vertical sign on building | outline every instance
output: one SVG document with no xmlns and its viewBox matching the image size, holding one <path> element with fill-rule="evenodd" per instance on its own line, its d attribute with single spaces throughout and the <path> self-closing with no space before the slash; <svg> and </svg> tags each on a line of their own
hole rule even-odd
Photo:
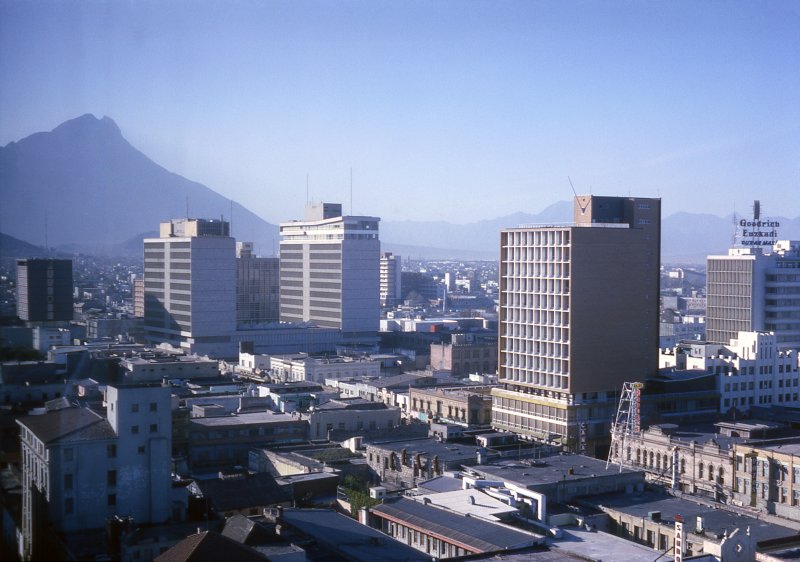
<svg viewBox="0 0 800 562">
<path fill-rule="evenodd" d="M 674 562 L 683 562 L 683 557 L 686 537 L 683 525 L 683 520 L 681 515 L 676 515 L 675 520 L 674 554 Z"/>
<path fill-rule="evenodd" d="M 587 428 L 586 422 L 581 422 L 579 425 L 579 454 L 585 454 L 586 450 L 586 446 Z"/>
</svg>

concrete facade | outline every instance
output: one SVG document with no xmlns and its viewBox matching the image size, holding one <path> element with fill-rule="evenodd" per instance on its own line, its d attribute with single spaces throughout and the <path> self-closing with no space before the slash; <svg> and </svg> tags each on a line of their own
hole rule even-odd
<svg viewBox="0 0 800 562">
<path fill-rule="evenodd" d="M 388 431 L 400 424 L 400 412 L 399 408 L 387 406 L 381 403 L 371 402 L 358 398 L 352 399 L 335 399 L 313 408 L 309 415 L 310 439 L 328 439 L 330 431 L 335 430 L 354 432 L 384 429 Z"/>
<path fill-rule="evenodd" d="M 319 326 L 340 329 L 347 342 L 374 341 L 379 328 L 380 301 L 379 292 L 380 242 L 378 236 L 379 218 L 364 216 L 341 216 L 341 205 L 324 203 L 323 207 L 307 207 L 306 220 L 280 224 L 282 239 L 280 243 L 280 319 L 289 322 L 311 322 Z"/>
<path fill-rule="evenodd" d="M 118 514 L 131 516 L 139 523 L 163 523 L 169 519 L 171 512 L 171 420 L 169 387 L 137 385 L 106 388 L 107 419 L 86 408 L 70 407 L 36 416 L 27 416 L 19 419 L 22 447 L 23 503 L 22 528 L 22 550 L 24 559 L 47 557 L 45 536 L 50 525 L 56 533 L 104 528 L 109 517 Z"/>
<path fill-rule="evenodd" d="M 673 349 L 662 350 L 659 359 L 659 366 L 688 370 L 704 371 L 717 376 L 720 395 L 719 411 L 726 414 L 733 409 L 746 413 L 751 407 L 777 405 L 796 407 L 800 405 L 800 368 L 797 350 L 781 350 L 775 333 L 768 332 L 738 332 L 735 339 L 730 340 L 726 346 L 701 342 L 680 345 Z"/>
<path fill-rule="evenodd" d="M 659 321 L 660 199 L 578 196 L 574 200 L 575 226 L 516 228 L 501 231 L 500 258 L 498 375 L 502 388 L 494 390 L 493 425 L 500 429 L 513 431 L 529 437 L 559 443 L 568 450 L 595 453 L 606 444 L 616 396 L 626 380 L 642 380 L 656 371 Z"/>
<path fill-rule="evenodd" d="M 273 379 L 286 382 L 307 381 L 324 384 L 327 379 L 337 380 L 355 377 L 379 377 L 381 364 L 368 358 L 332 357 L 311 357 L 306 354 L 300 354 L 291 356 L 270 356 L 270 369 Z"/>
<path fill-rule="evenodd" d="M 205 219 L 174 219 L 161 225 L 161 237 L 144 239 L 145 317 L 145 330 L 148 341 L 155 343 L 166 342 L 192 353 L 226 356 L 230 354 L 230 338 L 236 327 L 236 279 L 235 240 L 229 236 L 229 224 L 224 221 Z"/>
<path fill-rule="evenodd" d="M 492 419 L 492 404 L 491 387 L 459 387 L 415 388 L 411 387 L 409 391 L 409 408 L 408 417 L 426 422 L 432 420 L 468 426 L 490 426 Z"/>
<path fill-rule="evenodd" d="M 497 363 L 498 347 L 496 341 L 478 340 L 471 338 L 466 334 L 453 334 L 450 343 L 432 343 L 430 347 L 431 365 L 433 369 L 450 371 L 453 376 L 467 376 L 471 373 L 492 374 L 497 373 Z"/>
<path fill-rule="evenodd" d="M 383 252 L 380 257 L 380 303 L 381 307 L 394 306 L 400 302 L 402 293 L 401 266 L 401 257 L 388 252 Z"/>
<path fill-rule="evenodd" d="M 708 277 L 707 294 L 706 331 L 708 341 L 725 345 L 741 331 L 770 331 L 776 334 L 778 346 L 784 349 L 800 349 L 800 241 L 784 241 L 776 242 L 769 253 L 755 247 L 731 248 L 726 256 L 709 256 L 707 264 Z"/>
<path fill-rule="evenodd" d="M 236 242 L 237 283 L 236 298 L 237 324 L 255 324 L 269 322 L 277 322 L 280 316 L 279 279 L 279 259 L 272 257 L 257 257 L 252 254 L 252 242 Z"/>
<path fill-rule="evenodd" d="M 73 273 L 72 260 L 60 259 L 17 259 L 17 316 L 25 322 L 67 322 L 73 320 Z"/>
</svg>

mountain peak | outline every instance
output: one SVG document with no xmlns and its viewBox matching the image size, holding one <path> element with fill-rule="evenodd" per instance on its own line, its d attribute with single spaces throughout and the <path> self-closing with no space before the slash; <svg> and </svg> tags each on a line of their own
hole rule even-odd
<svg viewBox="0 0 800 562">
<path fill-rule="evenodd" d="M 83 134 L 94 133 L 112 135 L 116 136 L 121 135 L 121 131 L 117 124 L 110 117 L 106 116 L 99 118 L 90 113 L 88 113 L 67 121 L 54 128 L 52 132 L 57 134 L 62 133 L 71 134 Z"/>
</svg>

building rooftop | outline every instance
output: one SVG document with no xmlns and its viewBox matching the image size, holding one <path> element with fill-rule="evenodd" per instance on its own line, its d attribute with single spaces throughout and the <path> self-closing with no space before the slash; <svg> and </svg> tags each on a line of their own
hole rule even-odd
<svg viewBox="0 0 800 562">
<path fill-rule="evenodd" d="M 438 456 L 440 460 L 447 463 L 461 461 L 465 464 L 475 464 L 477 460 L 476 452 L 478 448 L 476 445 L 464 445 L 450 442 L 443 443 L 431 438 L 426 438 L 422 439 L 410 439 L 406 440 L 377 443 L 370 444 L 369 446 L 400 454 L 405 448 L 406 454 L 410 457 L 419 454 L 428 457 Z"/>
<path fill-rule="evenodd" d="M 276 423 L 284 423 L 292 421 L 300 421 L 289 414 L 266 412 L 252 412 L 226 416 L 203 418 L 192 418 L 189 423 L 210 427 L 225 427 L 243 425 L 258 425 Z"/>
<path fill-rule="evenodd" d="M 560 527 L 562 535 L 560 539 L 548 541 L 553 552 L 557 553 L 567 560 L 573 557 L 582 560 L 591 560 L 597 562 L 637 562 L 655 560 L 660 554 L 652 548 L 605 532 L 586 530 L 582 527 Z M 671 555 L 660 557 L 658 562 L 668 562 L 674 559 Z"/>
<path fill-rule="evenodd" d="M 18 423 L 26 427 L 39 439 L 46 444 L 53 443 L 60 440 L 79 441 L 99 439 L 112 439 L 118 437 L 113 429 L 104 417 L 86 408 L 71 407 L 52 411 L 39 415 L 24 416 L 18 419 Z"/>
<path fill-rule="evenodd" d="M 660 512 L 661 524 L 674 525 L 676 515 L 682 516 L 688 533 L 693 533 L 696 528 L 697 516 L 702 517 L 702 527 L 706 537 L 721 539 L 726 532 L 730 534 L 735 528 L 749 528 L 751 537 L 758 541 L 793 535 L 797 533 L 794 529 L 774 524 L 721 509 L 715 509 L 704 504 L 671 496 L 653 491 L 647 491 L 633 494 L 605 494 L 594 496 L 584 500 L 604 511 L 610 509 L 638 517 L 648 518 L 650 512 L 656 511 Z"/>
<path fill-rule="evenodd" d="M 207 562 L 221 560 L 235 560 L 245 562 L 261 562 L 268 560 L 263 555 L 251 548 L 232 539 L 211 531 L 206 531 L 191 535 L 154 559 L 157 562 Z"/>
<path fill-rule="evenodd" d="M 314 406 L 314 410 L 386 410 L 387 408 L 386 404 L 379 402 L 375 402 L 357 397 L 351 398 L 338 398 L 330 400 L 318 406 Z"/>
<path fill-rule="evenodd" d="M 465 514 L 487 520 L 499 520 L 512 513 L 517 513 L 517 509 L 476 489 L 458 490 L 427 494 L 413 497 L 414 501 L 424 502 L 428 500 L 432 506 L 445 509 L 460 514 Z"/>
<path fill-rule="evenodd" d="M 402 562 L 430 561 L 431 557 L 411 547 L 393 539 L 380 531 L 361 524 L 353 519 L 329 509 L 303 509 L 285 508 L 281 511 L 280 520 L 303 534 L 312 538 L 330 550 L 354 562 L 393 561 Z"/>
<path fill-rule="evenodd" d="M 258 474 L 202 480 L 196 480 L 195 484 L 200 490 L 204 498 L 208 499 L 213 509 L 218 513 L 272 505 L 291 501 L 291 494 L 278 484 L 273 476 L 267 473 L 258 473 Z"/>
<path fill-rule="evenodd" d="M 514 529 L 475 517 L 470 517 L 405 498 L 396 498 L 371 509 L 374 514 L 409 526 L 454 543 L 460 544 L 464 548 L 478 552 L 488 552 L 519 548 L 536 544 L 542 541 L 542 536 Z"/>
<path fill-rule="evenodd" d="M 573 454 L 551 455 L 540 459 L 510 460 L 503 460 L 487 465 L 470 465 L 469 470 L 477 473 L 488 479 L 514 483 L 522 487 L 530 488 L 565 481 L 571 481 L 618 475 L 620 471 L 619 466 L 614 464 L 607 466 L 606 461 L 599 460 L 591 457 Z M 622 473 L 633 473 L 638 471 L 623 468 Z"/>
<path fill-rule="evenodd" d="M 429 480 L 422 482 L 417 485 L 418 489 L 423 493 L 435 493 L 450 492 L 463 489 L 463 484 L 462 480 L 448 476 L 438 476 Z"/>
</svg>

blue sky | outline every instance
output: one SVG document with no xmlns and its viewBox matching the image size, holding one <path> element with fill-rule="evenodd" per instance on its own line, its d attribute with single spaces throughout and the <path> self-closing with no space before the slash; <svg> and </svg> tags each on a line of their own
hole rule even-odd
<svg viewBox="0 0 800 562">
<path fill-rule="evenodd" d="M 757 197 L 766 215 L 800 216 L 800 3 L 719 1 L 621 2 L 502 1 L 226 2 L 197 1 L 43 2 L 0 0 L 0 146 L 85 113 L 112 117 L 132 144 L 162 165 L 243 204 L 273 223 L 301 217 L 308 177 L 312 199 L 342 201 L 349 208 L 351 167 L 353 171 L 354 212 L 395 220 L 410 219 L 468 222 L 522 211 L 537 212 L 555 201 L 571 199 L 568 175 L 581 193 L 662 197 L 664 214 L 690 210 L 723 215 L 746 211 Z"/>
</svg>

